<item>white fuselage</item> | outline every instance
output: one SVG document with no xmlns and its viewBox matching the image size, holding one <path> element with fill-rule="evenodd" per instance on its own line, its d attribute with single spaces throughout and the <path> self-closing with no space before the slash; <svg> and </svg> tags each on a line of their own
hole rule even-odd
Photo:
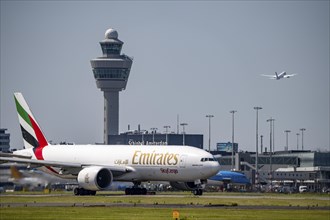
<svg viewBox="0 0 330 220">
<path fill-rule="evenodd" d="M 77 163 L 89 166 L 97 166 L 115 168 L 129 168 L 131 171 L 119 176 L 114 176 L 114 181 L 193 181 L 201 179 L 205 179 L 216 174 L 219 170 L 220 166 L 218 162 L 213 160 L 213 156 L 209 153 L 203 150 L 194 147 L 184 146 L 173 146 L 135 145 L 48 145 L 43 149 L 42 154 L 45 161 L 54 161 L 66 163 Z M 60 168 L 54 167 L 49 168 L 45 167 L 43 170 L 55 175 L 65 178 L 74 178 L 77 176 L 71 175 L 66 175 Z M 25 155 L 29 154 L 34 157 L 32 148 L 23 150 Z M 205 160 L 201 158 L 209 158 Z"/>
<path fill-rule="evenodd" d="M 286 76 L 286 72 L 284 71 L 282 72 L 276 76 L 277 81 L 278 80 Z"/>
</svg>

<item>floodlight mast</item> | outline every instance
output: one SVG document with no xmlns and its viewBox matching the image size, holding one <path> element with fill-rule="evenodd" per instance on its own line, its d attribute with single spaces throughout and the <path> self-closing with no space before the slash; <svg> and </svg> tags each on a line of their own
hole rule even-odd
<svg viewBox="0 0 330 220">
<path fill-rule="evenodd" d="M 206 116 L 209 120 L 209 133 L 208 148 L 208 149 L 210 153 L 211 139 L 211 118 L 215 117 L 213 116 L 215 115 L 206 115 Z"/>
<path fill-rule="evenodd" d="M 234 170 L 234 114 L 238 111 L 234 110 L 231 110 L 230 112 L 232 115 L 232 152 L 231 161 L 232 165 L 231 169 Z"/>
<path fill-rule="evenodd" d="M 254 110 L 256 110 L 256 151 L 255 168 L 255 184 L 257 187 L 257 191 L 259 188 L 259 177 L 258 160 L 258 150 L 259 152 L 258 147 L 258 111 L 262 109 L 262 107 L 254 107 Z"/>
<path fill-rule="evenodd" d="M 183 128 L 183 133 L 182 131 L 183 137 L 183 145 L 185 145 L 185 126 L 189 125 L 186 123 L 182 123 L 180 124 Z"/>
</svg>

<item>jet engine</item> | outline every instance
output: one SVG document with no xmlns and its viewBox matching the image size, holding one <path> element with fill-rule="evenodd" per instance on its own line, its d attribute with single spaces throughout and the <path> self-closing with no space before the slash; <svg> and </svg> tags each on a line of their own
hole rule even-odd
<svg viewBox="0 0 330 220">
<path fill-rule="evenodd" d="M 77 180 L 80 187 L 81 187 L 87 190 L 94 190 L 92 191 L 102 190 L 110 186 L 113 180 L 113 176 L 111 171 L 103 167 L 95 166 L 90 166 L 92 167 L 87 167 L 83 169 L 79 172 Z"/>
</svg>

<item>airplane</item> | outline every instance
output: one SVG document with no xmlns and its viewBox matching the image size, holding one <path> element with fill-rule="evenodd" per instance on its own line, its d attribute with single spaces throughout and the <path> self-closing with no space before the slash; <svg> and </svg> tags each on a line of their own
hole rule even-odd
<svg viewBox="0 0 330 220">
<path fill-rule="evenodd" d="M 10 172 L 11 174 L 9 179 L 7 180 L 11 182 L 12 182 L 16 185 L 18 185 L 30 188 L 45 187 L 46 187 L 49 185 L 49 181 L 44 178 L 41 178 L 40 174 L 37 174 L 37 176 L 34 172 L 28 173 L 30 174 L 23 173 L 18 170 L 16 166 L 10 166 Z"/>
<path fill-rule="evenodd" d="M 220 171 L 215 175 L 213 176 L 208 178 L 206 186 L 208 187 L 217 186 L 223 186 L 227 187 L 227 184 L 232 183 L 230 184 L 237 185 L 249 185 L 250 183 L 249 179 L 243 174 L 238 172 L 230 171 Z M 187 190 L 184 188 L 180 188 L 177 184 L 170 182 L 170 184 L 173 188 L 181 190 Z"/>
<path fill-rule="evenodd" d="M 23 138 L 24 145 L 24 149 L 15 151 L 11 157 L 5 156 L 0 156 L 0 162 L 11 162 L 24 163 L 35 166 L 40 166 L 39 168 L 45 172 L 59 177 L 76 179 L 79 186 L 74 189 L 74 195 L 95 195 L 97 191 L 103 190 L 109 187 L 115 181 L 133 182 L 134 186 L 125 190 L 125 195 L 147 194 L 147 188 L 140 188 L 141 182 L 150 181 L 167 181 L 172 182 L 188 190 L 192 190 L 195 195 L 202 195 L 206 183 L 208 178 L 216 174 L 220 169 L 220 165 L 213 155 L 201 149 L 195 147 L 187 146 L 133 145 L 52 145 L 48 142 L 22 94 L 20 93 L 14 93 L 14 97 Z"/>
<path fill-rule="evenodd" d="M 216 175 L 209 178 L 208 179 L 208 185 L 223 185 L 223 183 L 244 184 L 245 185 L 250 184 L 250 182 L 248 178 L 243 174 L 238 172 L 228 171 L 219 171 Z"/>
<path fill-rule="evenodd" d="M 294 76 L 298 74 L 288 74 L 284 71 L 278 74 L 276 71 L 275 74 L 276 75 L 263 75 L 262 73 L 262 77 L 263 76 L 269 77 L 269 79 L 274 79 L 279 80 L 283 78 L 289 78 Z"/>
<path fill-rule="evenodd" d="M 13 182 L 14 184 L 32 189 L 43 187 L 49 187 L 53 184 L 75 184 L 75 183 L 72 179 L 68 180 L 57 177 L 53 175 L 50 175 L 42 171 L 36 169 L 28 170 L 19 170 L 16 163 L 16 165 L 10 165 L 10 176 L 8 179 L 9 182 Z"/>
</svg>

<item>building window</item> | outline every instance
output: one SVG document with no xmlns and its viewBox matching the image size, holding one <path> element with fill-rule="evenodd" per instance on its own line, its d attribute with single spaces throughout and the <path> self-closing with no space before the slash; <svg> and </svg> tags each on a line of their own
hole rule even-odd
<svg viewBox="0 0 330 220">
<path fill-rule="evenodd" d="M 93 71 L 95 79 L 122 79 L 126 80 L 128 77 L 129 70 L 125 68 L 113 68 L 109 69 L 105 68 L 96 68 L 98 69 L 93 69 Z"/>
<path fill-rule="evenodd" d="M 119 55 L 121 50 L 122 45 L 121 44 L 107 43 L 106 44 L 102 44 L 102 48 L 103 54 L 110 55 L 108 54 L 115 55 Z"/>
</svg>

